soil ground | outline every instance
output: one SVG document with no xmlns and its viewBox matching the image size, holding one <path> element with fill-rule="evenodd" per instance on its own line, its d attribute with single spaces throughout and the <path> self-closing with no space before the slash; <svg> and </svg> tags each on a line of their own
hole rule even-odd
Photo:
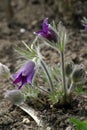
<svg viewBox="0 0 87 130">
<path fill-rule="evenodd" d="M 64 24 L 69 34 L 68 43 L 66 49 L 66 60 L 68 61 L 72 60 L 75 64 L 79 64 L 81 63 L 85 65 L 86 70 L 87 72 L 87 33 L 80 31 L 84 28 L 83 27 L 81 23 L 81 20 L 84 16 L 87 17 L 87 4 L 86 0 L 82 1 L 83 0 L 77 0 L 76 2 L 72 0 L 72 12 L 74 13 L 70 13 L 70 9 L 69 11 L 64 11 L 64 10 L 60 13 L 54 4 L 48 1 L 48 3 L 42 0 L 43 1 L 37 0 L 26 0 L 25 2 L 22 0 L 21 1 L 13 0 L 12 2 L 12 6 L 14 14 L 13 23 L 9 22 L 7 19 L 8 15 L 2 3 L 2 1 L 0 1 L 0 62 L 7 65 L 10 69 L 12 73 L 15 72 L 17 66 L 21 61 L 21 59 L 17 59 L 14 49 L 15 44 L 16 45 L 21 46 L 21 41 L 23 40 L 29 44 L 31 44 L 33 40 L 34 36 L 33 32 L 40 28 L 41 28 L 41 23 L 44 18 L 47 17 L 49 18 L 49 21 L 55 20 L 56 22 L 63 21 Z M 44 121 L 52 127 L 52 130 L 66 130 L 67 127 L 72 126 L 72 125 L 69 120 L 72 117 L 76 117 L 82 120 L 87 119 L 87 97 L 86 95 L 81 93 L 80 95 L 74 95 L 72 103 L 70 107 L 66 108 L 50 108 L 46 106 L 41 107 L 40 106 L 38 111 Z M 4 98 L 4 92 L 9 89 L 14 89 L 14 86 L 10 82 L 5 79 L 0 79 L 0 130 L 38 130 L 37 124 L 35 122 L 32 118 L 16 106 L 12 105 L 9 101 Z M 56 52 L 49 48 L 45 47 L 45 52 L 42 53 L 44 54 L 47 59 L 47 63 L 57 63 L 59 62 L 59 58 L 56 53 Z M 87 91 L 87 84 L 85 84 L 83 89 Z M 32 106 L 37 110 L 38 106 L 34 105 Z"/>
</svg>

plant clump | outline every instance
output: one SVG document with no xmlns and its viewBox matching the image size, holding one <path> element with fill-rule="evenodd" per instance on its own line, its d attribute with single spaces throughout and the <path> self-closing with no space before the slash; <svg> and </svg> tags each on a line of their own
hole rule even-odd
<svg viewBox="0 0 87 130">
<path fill-rule="evenodd" d="M 61 21 L 57 26 L 54 21 L 53 21 L 52 25 L 48 23 L 48 18 L 45 18 L 42 24 L 42 29 L 38 31 L 34 32 L 36 37 L 33 43 L 29 46 L 23 41 L 22 43 L 23 43 L 26 49 L 22 49 L 17 47 L 16 49 L 20 55 L 21 54 L 24 57 L 26 61 L 22 65 L 21 69 L 19 69 L 17 73 L 11 75 L 10 77 L 12 80 L 13 84 L 15 84 L 16 88 L 16 90 L 14 90 L 7 92 L 6 97 L 14 103 L 16 102 L 19 103 L 23 101 L 23 102 L 27 99 L 33 98 L 36 99 L 44 104 L 44 102 L 39 99 L 38 95 L 41 93 L 45 93 L 48 97 L 49 101 L 51 101 L 51 104 L 55 105 L 56 103 L 60 103 L 66 105 L 66 104 L 70 104 L 73 98 L 72 94 L 77 86 L 79 85 L 83 85 L 84 81 L 85 83 L 86 75 L 84 67 L 81 65 L 78 66 L 73 63 L 74 62 L 66 63 L 65 56 L 65 49 L 67 42 L 67 32 Z M 44 44 L 45 44 L 52 47 L 53 48 L 60 54 L 60 66 L 57 64 L 52 65 L 54 66 L 49 67 L 44 60 L 44 59 L 41 53 L 41 49 L 43 45 Z M 43 87 L 40 87 L 38 82 L 40 81 L 37 79 L 41 77 L 42 78 L 44 83 L 46 83 L 47 87 L 43 85 Z M 17 91 L 17 95 L 16 93 Z"/>
</svg>

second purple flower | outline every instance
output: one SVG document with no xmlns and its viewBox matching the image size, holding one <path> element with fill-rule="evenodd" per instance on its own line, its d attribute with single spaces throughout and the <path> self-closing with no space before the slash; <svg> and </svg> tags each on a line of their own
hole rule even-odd
<svg viewBox="0 0 87 130">
<path fill-rule="evenodd" d="M 42 24 L 42 30 L 37 31 L 36 34 L 40 35 L 48 40 L 52 42 L 53 40 L 53 42 L 57 42 L 57 36 L 54 30 L 51 30 L 53 29 L 49 26 L 48 22 L 48 18 L 44 19 L 44 20 Z"/>
</svg>

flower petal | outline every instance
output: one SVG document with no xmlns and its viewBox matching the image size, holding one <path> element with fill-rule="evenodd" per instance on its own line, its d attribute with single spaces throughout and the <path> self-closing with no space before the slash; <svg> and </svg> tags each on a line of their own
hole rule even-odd
<svg viewBox="0 0 87 130">
<path fill-rule="evenodd" d="M 31 76 L 30 74 L 27 78 L 27 82 L 30 84 L 32 84 L 32 82 L 35 72 L 35 70 L 33 70 L 31 74 Z"/>
<path fill-rule="evenodd" d="M 12 82 L 15 84 L 19 83 L 22 79 L 22 72 L 21 74 L 17 76 L 15 80 Z"/>
<path fill-rule="evenodd" d="M 22 84 L 17 88 L 20 89 L 27 83 L 27 76 L 22 76 L 22 81 L 21 79 Z"/>
<path fill-rule="evenodd" d="M 26 76 L 31 74 L 35 66 L 35 63 L 32 61 L 28 61 L 30 62 L 27 62 L 23 68 L 22 72 L 22 76 Z"/>
<path fill-rule="evenodd" d="M 44 20 L 42 26 L 43 30 L 45 33 L 48 32 L 48 18 L 47 18 L 45 19 Z"/>
</svg>

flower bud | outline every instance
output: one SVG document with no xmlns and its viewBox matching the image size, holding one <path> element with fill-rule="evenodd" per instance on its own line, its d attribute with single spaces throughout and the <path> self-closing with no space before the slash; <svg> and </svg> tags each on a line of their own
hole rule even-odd
<svg viewBox="0 0 87 130">
<path fill-rule="evenodd" d="M 74 66 L 72 62 L 68 63 L 65 65 L 65 73 L 67 77 L 70 76 L 73 70 Z"/>
<path fill-rule="evenodd" d="M 74 84 L 75 83 L 83 83 L 86 77 L 86 74 L 84 68 L 79 68 L 74 71 L 72 76 Z"/>
<path fill-rule="evenodd" d="M 22 104 L 25 100 L 24 96 L 21 92 L 20 90 L 7 90 L 5 93 L 5 98 L 9 99 L 13 104 L 18 105 Z"/>
<path fill-rule="evenodd" d="M 9 68 L 5 65 L 1 63 L 0 64 L 0 77 L 6 78 L 10 78 L 10 72 Z"/>
</svg>

